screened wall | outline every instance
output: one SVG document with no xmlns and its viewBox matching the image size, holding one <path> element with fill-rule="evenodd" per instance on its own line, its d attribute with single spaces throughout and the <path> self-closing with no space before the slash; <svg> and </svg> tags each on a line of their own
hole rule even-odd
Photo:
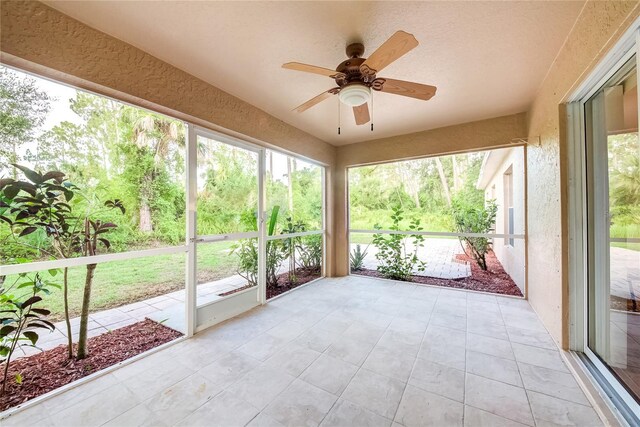
<svg viewBox="0 0 640 427">
<path fill-rule="evenodd" d="M 350 168 L 348 172 L 349 183 L 350 259 L 351 273 L 371 276 L 412 281 L 417 283 L 492 292 L 523 297 L 526 290 L 525 230 L 525 147 L 516 145 L 501 149 Z"/>
<path fill-rule="evenodd" d="M 44 320 L 53 324 L 50 332 L 43 331 L 34 345 L 19 354 L 22 358 L 77 339 L 83 315 L 89 314 L 84 329 L 90 338 L 147 320 L 186 336 L 242 312 L 323 275 L 325 230 L 324 225 L 325 200 L 324 167 L 310 161 L 270 150 L 171 118 L 0 66 L 1 102 L 6 118 L 0 126 L 4 142 L 0 148 L 0 286 L 3 295 L 25 302 L 37 285 Z"/>
</svg>

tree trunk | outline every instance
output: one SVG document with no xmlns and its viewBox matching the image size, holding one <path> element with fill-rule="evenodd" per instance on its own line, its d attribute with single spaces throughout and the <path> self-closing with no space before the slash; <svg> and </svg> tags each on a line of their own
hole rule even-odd
<svg viewBox="0 0 640 427">
<path fill-rule="evenodd" d="M 88 264 L 86 267 L 86 274 L 80 321 L 79 337 L 78 341 L 77 356 L 78 360 L 85 358 L 88 354 L 87 343 L 87 337 L 88 321 L 93 277 L 97 264 Z"/>
<path fill-rule="evenodd" d="M 440 179 L 443 190 L 448 207 L 451 207 L 451 195 L 449 187 L 446 176 L 444 172 L 443 166 L 440 159 L 437 156 L 435 159 Z"/>
<path fill-rule="evenodd" d="M 288 201 L 289 215 L 293 220 L 293 188 L 292 165 L 292 159 L 291 157 L 287 157 L 287 161 L 288 183 Z"/>
<path fill-rule="evenodd" d="M 12 149 L 11 158 L 9 163 L 12 164 L 16 164 L 18 163 L 17 154 L 17 150 L 15 141 L 13 142 L 12 143 Z M 17 169 L 16 167 L 12 167 L 12 178 L 17 181 Z"/>
<path fill-rule="evenodd" d="M 151 211 L 149 206 L 146 200 L 142 200 L 139 210 L 139 229 L 141 232 L 148 233 L 152 232 L 153 230 L 151 218 Z"/>
<path fill-rule="evenodd" d="M 453 188 L 454 192 L 460 191 L 462 187 L 462 168 L 457 158 L 454 154 L 452 157 L 453 180 Z"/>
<path fill-rule="evenodd" d="M 73 358 L 73 341 L 72 332 L 69 313 L 68 294 L 68 268 L 66 267 L 64 268 L 63 283 L 63 294 L 64 308 L 66 328 L 67 332 L 68 352 L 68 358 L 71 359 Z"/>
<path fill-rule="evenodd" d="M 140 193 L 139 220 L 139 230 L 144 233 L 151 233 L 153 230 L 151 210 L 149 203 L 152 195 L 152 184 L 153 178 L 149 174 L 143 178 L 139 189 Z"/>
</svg>

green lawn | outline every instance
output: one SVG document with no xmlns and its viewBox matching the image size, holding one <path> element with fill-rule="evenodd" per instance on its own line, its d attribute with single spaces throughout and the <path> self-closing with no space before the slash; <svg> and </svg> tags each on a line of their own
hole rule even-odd
<svg viewBox="0 0 640 427">
<path fill-rule="evenodd" d="M 93 283 L 91 312 L 128 304 L 184 288 L 185 280 L 185 254 L 175 254 L 104 263 L 97 266 Z M 236 256 L 229 252 L 233 242 L 217 242 L 198 245 L 198 274 L 208 277 L 220 278 L 235 274 L 236 270 Z M 85 277 L 86 268 L 82 266 L 69 268 L 69 298 L 72 317 L 79 316 Z M 52 289 L 51 295 L 43 295 L 44 300 L 39 306 L 51 310 L 53 321 L 61 320 L 64 312 L 62 294 L 62 290 Z M 45 271 L 40 273 L 45 279 L 55 283 L 62 283 L 62 272 L 53 277 Z M 10 285 L 20 278 L 16 276 L 6 276 L 5 285 Z"/>
<path fill-rule="evenodd" d="M 640 238 L 640 224 L 627 224 L 623 225 L 619 224 L 612 224 L 610 228 L 610 238 Z M 620 242 L 613 242 L 609 244 L 614 247 L 617 247 L 636 251 L 640 251 L 640 243 Z"/>
</svg>

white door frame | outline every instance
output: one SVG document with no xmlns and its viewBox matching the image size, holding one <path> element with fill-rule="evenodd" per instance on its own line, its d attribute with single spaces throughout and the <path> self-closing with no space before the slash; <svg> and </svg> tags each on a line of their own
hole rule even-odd
<svg viewBox="0 0 640 427">
<path fill-rule="evenodd" d="M 588 346 L 588 303 L 589 259 L 588 207 L 587 198 L 591 191 L 593 198 L 593 190 L 587 188 L 586 122 L 585 118 L 586 110 L 585 105 L 620 68 L 636 54 L 637 71 L 640 70 L 640 56 L 638 52 L 640 37 L 640 17 L 625 33 L 617 43 L 569 98 L 566 107 L 567 118 L 568 192 L 568 270 L 569 292 L 569 346 L 572 351 L 585 354 L 592 364 L 606 381 L 606 385 L 599 385 L 600 389 L 607 388 L 616 392 L 617 398 L 633 411 L 640 411 L 640 406 L 624 387 Z M 610 405 L 615 406 L 612 399 L 606 397 Z M 603 396 L 609 394 L 603 391 Z"/>
<path fill-rule="evenodd" d="M 326 223 L 327 205 L 326 166 L 308 159 L 302 159 L 321 168 L 322 220 L 321 230 L 274 236 L 267 236 L 266 211 L 266 148 L 217 132 L 195 125 L 187 123 L 188 130 L 186 162 L 187 166 L 187 206 L 186 245 L 187 257 L 186 280 L 186 335 L 191 336 L 197 332 L 255 307 L 266 303 L 266 251 L 267 241 L 271 240 L 310 235 L 323 234 L 323 265 L 322 276 L 326 275 Z M 199 136 L 250 151 L 258 155 L 257 185 L 258 189 L 258 206 L 257 231 L 211 235 L 198 235 L 196 226 L 197 212 L 197 140 Z M 255 237 L 258 241 L 258 286 L 238 292 L 222 299 L 197 307 L 197 245 L 228 240 L 246 239 Z M 284 155 L 295 157 L 290 154 L 282 153 Z"/>
</svg>

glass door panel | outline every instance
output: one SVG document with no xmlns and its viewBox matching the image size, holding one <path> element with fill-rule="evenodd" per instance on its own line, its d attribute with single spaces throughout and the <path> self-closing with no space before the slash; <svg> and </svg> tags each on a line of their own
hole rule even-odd
<svg viewBox="0 0 640 427">
<path fill-rule="evenodd" d="M 258 241 L 259 151 L 217 140 L 214 136 L 198 134 L 197 139 L 196 256 L 197 306 L 201 307 L 222 301 L 253 289 L 253 293 L 257 296 L 258 260 Z"/>
<path fill-rule="evenodd" d="M 266 235 L 266 249 L 265 276 L 266 298 L 270 299 L 322 276 L 324 249 L 324 209 L 323 205 L 324 181 L 324 171 L 322 167 L 306 161 L 270 150 L 265 151 Z"/>
<path fill-rule="evenodd" d="M 640 143 L 638 137 L 638 107 L 636 61 L 635 56 L 595 94 L 585 105 L 587 129 L 588 209 L 589 284 L 588 291 L 588 348 L 607 366 L 634 399 L 640 400 Z"/>
</svg>

